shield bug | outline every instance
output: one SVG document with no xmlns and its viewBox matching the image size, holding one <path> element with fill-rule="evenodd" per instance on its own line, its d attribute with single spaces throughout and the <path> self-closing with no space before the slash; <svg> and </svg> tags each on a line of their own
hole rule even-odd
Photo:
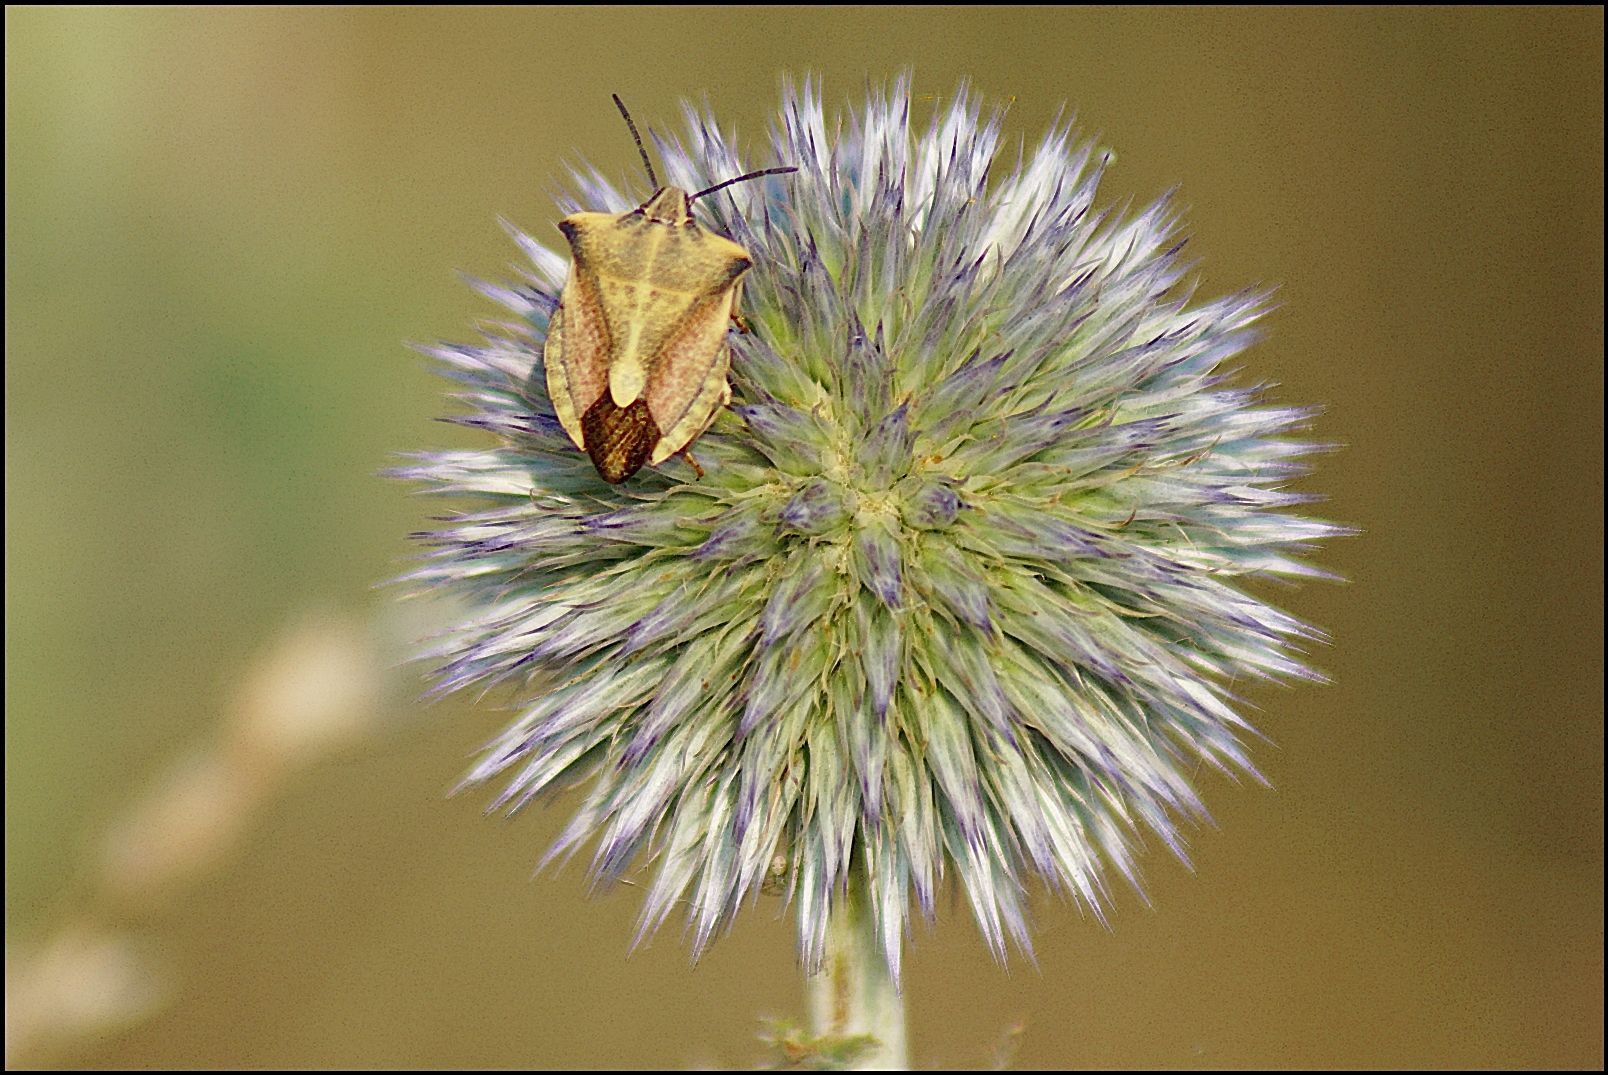
<svg viewBox="0 0 1608 1075">
<path fill-rule="evenodd" d="M 742 277 L 754 262 L 744 247 L 697 224 L 690 204 L 731 184 L 798 169 L 774 168 L 745 174 L 690 195 L 676 186 L 660 186 L 632 119 L 616 95 L 614 100 L 631 131 L 655 192 L 641 207 L 625 213 L 581 212 L 559 222 L 573 257 L 559 306 L 550 323 L 543 356 L 548 390 L 559 421 L 574 443 L 589 455 L 601 478 L 612 484 L 622 483 L 646 463 L 655 465 L 682 451 L 710 426 L 718 410 L 730 402 L 728 327 L 738 316 Z"/>
</svg>

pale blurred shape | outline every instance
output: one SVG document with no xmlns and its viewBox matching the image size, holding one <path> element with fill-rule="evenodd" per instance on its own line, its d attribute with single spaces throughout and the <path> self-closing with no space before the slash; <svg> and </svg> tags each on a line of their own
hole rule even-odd
<svg viewBox="0 0 1608 1075">
<path fill-rule="evenodd" d="M 5 1056 L 7 1069 L 38 1055 L 38 1051 L 61 1039 L 103 1031 L 139 1019 L 161 1003 L 166 992 L 127 936 L 76 925 L 57 934 L 38 950 L 8 951 L 5 992 Z"/>
<path fill-rule="evenodd" d="M 105 883 L 112 894 L 125 898 L 141 895 L 188 878 L 216 863 L 236 844 L 238 836 L 255 803 L 257 790 L 221 753 L 214 751 L 193 757 L 180 765 L 148 796 L 109 828 L 104 842 L 102 863 Z"/>
<path fill-rule="evenodd" d="M 244 687 L 232 725 L 236 742 L 243 752 L 261 756 L 265 765 L 278 758 L 285 764 L 319 756 L 358 737 L 374 720 L 381 694 L 382 678 L 368 633 L 349 618 L 326 614 L 311 616 L 283 636 L 274 649 L 259 663 Z"/>
<path fill-rule="evenodd" d="M 376 720 L 382 691 L 382 675 L 368 632 L 348 618 L 321 612 L 288 629 L 251 670 L 214 744 L 177 766 L 122 818 L 110 825 L 102 850 L 103 879 L 108 892 L 123 899 L 148 898 L 213 866 L 237 846 L 248 821 L 283 776 L 359 738 Z"/>
<path fill-rule="evenodd" d="M 284 778 L 368 734 L 378 723 L 387 675 L 381 654 L 407 650 L 398 633 L 430 626 L 428 609 L 403 623 L 388 611 L 371 624 L 329 612 L 313 613 L 287 628 L 251 667 L 211 740 L 171 765 L 108 829 L 99 849 L 100 888 L 95 897 L 146 912 L 239 848 L 253 816 L 280 789 Z M 37 1063 L 51 1045 L 146 1018 L 167 999 L 168 992 L 144 963 L 130 935 L 79 922 L 58 931 L 39 946 L 9 945 L 6 976 L 6 1066 Z"/>
</svg>

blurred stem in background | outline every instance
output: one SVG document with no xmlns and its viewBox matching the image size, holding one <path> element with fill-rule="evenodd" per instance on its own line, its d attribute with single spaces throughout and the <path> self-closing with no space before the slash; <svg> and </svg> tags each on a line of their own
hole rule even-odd
<svg viewBox="0 0 1608 1075">
<path fill-rule="evenodd" d="M 5 1056 L 6 1067 L 40 1065 L 73 1041 L 130 1025 L 157 1013 L 175 993 L 174 983 L 153 957 L 146 929 L 183 889 L 216 868 L 243 845 L 253 820 L 297 772 L 378 732 L 388 693 L 403 687 L 398 659 L 410 630 L 388 601 L 369 622 L 334 612 L 309 613 L 285 629 L 247 673 L 213 740 L 180 756 L 93 844 L 82 891 L 68 898 L 56 925 L 35 941 L 7 942 Z"/>
<path fill-rule="evenodd" d="M 330 611 L 308 613 L 286 627 L 249 669 L 210 741 L 183 753 L 91 843 L 81 890 L 66 897 L 55 922 L 35 937 L 6 943 L 5 1067 L 46 1066 L 75 1044 L 137 1024 L 160 1013 L 180 990 L 172 968 L 165 965 L 151 936 L 153 926 L 181 893 L 225 864 L 249 838 L 253 822 L 295 775 L 382 732 L 401 698 L 418 685 L 406 656 L 415 639 L 434 634 L 436 619 L 452 617 L 443 603 L 385 604 L 369 620 Z M 825 973 L 812 980 L 816 1038 L 771 1039 L 786 1066 L 904 1068 L 904 1008 L 879 954 L 862 892 L 832 929 Z"/>
</svg>

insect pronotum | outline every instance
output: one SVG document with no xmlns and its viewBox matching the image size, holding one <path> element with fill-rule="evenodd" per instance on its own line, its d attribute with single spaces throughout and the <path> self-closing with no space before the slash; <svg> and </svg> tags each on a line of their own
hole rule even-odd
<svg viewBox="0 0 1608 1075">
<path fill-rule="evenodd" d="M 582 212 L 569 216 L 558 224 L 570 244 L 572 260 L 559 305 L 550 322 L 544 353 L 548 391 L 560 423 L 575 444 L 589 455 L 600 476 L 609 483 L 622 483 L 645 464 L 655 465 L 680 452 L 709 427 L 719 409 L 730 402 L 728 325 L 738 318 L 742 278 L 754 261 L 741 245 L 701 227 L 690 213 L 691 203 L 735 183 L 798 170 L 791 167 L 765 169 L 735 177 L 691 195 L 676 186 L 660 186 L 635 125 L 617 95 L 614 100 L 629 127 L 655 191 L 641 207 L 625 213 Z M 687 459 L 701 478 L 702 471 L 687 453 Z"/>
</svg>

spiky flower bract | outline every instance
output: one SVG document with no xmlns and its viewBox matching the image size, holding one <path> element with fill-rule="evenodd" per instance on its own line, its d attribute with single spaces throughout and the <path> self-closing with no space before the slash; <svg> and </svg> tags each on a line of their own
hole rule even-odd
<svg viewBox="0 0 1608 1075">
<path fill-rule="evenodd" d="M 519 319 L 489 331 L 487 345 L 434 348 L 474 412 L 456 420 L 495 433 L 498 447 L 424 455 L 403 475 L 490 505 L 426 537 L 437 546 L 412 581 L 467 597 L 473 611 L 440 650 L 442 690 L 517 680 L 536 692 L 466 780 L 506 779 L 498 806 L 586 783 L 585 800 L 547 857 L 564 856 L 595 837 L 594 881 L 616 880 L 645 856 L 659 863 L 641 915 L 644 935 L 685 899 L 698 951 L 764 886 L 781 886 L 796 904 L 806 966 L 818 967 L 831 909 L 853 879 L 868 903 L 890 972 L 896 976 L 910 898 L 930 920 L 941 878 L 953 871 L 991 948 L 1002 957 L 1007 935 L 1028 949 L 1026 891 L 1033 874 L 1100 912 L 1104 860 L 1136 882 L 1132 852 L 1142 824 L 1182 856 L 1178 822 L 1205 812 L 1185 776 L 1201 764 L 1252 774 L 1230 688 L 1236 680 L 1313 678 L 1295 647 L 1316 632 L 1234 586 L 1237 577 L 1322 575 L 1297 557 L 1338 528 L 1280 511 L 1310 498 L 1284 489 L 1315 445 L 1290 438 L 1314 412 L 1265 404 L 1258 389 L 1231 386 L 1224 364 L 1250 344 L 1267 295 L 1254 291 L 1190 307 L 1174 214 L 1165 199 L 1134 217 L 1094 208 L 1096 185 L 1109 158 L 1056 125 L 1030 156 L 994 179 L 1001 124 L 964 91 L 918 136 L 904 81 L 830 125 L 814 88 L 787 89 L 764 164 L 743 160 L 712 118 L 687 109 L 688 141 L 658 141 L 669 182 L 693 191 L 764 165 L 796 165 L 797 173 L 731 187 L 696 205 L 702 220 L 752 253 L 742 308 L 751 332 L 731 331 L 733 404 L 692 447 L 704 475 L 676 459 L 610 487 L 562 432 L 546 394 L 541 346 L 568 270 L 565 257 L 514 231 L 532 266 L 517 285 L 481 287 Z M 626 212 L 641 201 L 588 172 L 566 208 Z"/>
</svg>

